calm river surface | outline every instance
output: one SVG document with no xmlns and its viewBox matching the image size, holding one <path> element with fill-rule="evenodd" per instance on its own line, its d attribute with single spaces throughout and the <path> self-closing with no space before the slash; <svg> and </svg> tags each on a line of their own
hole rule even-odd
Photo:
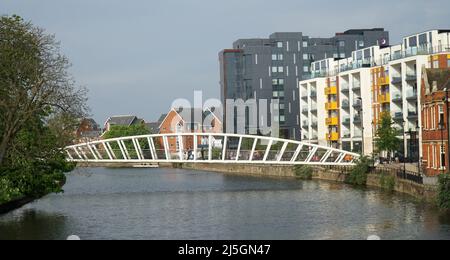
<svg viewBox="0 0 450 260">
<path fill-rule="evenodd" d="M 170 169 L 79 169 L 69 174 L 64 194 L 51 195 L 8 214 L 0 216 L 0 239 L 65 239 L 74 233 L 84 239 L 224 239 L 365 239 L 370 235 L 377 235 L 384 239 L 450 239 L 450 218 L 417 203 L 408 196 L 385 194 L 377 190 L 359 190 L 340 184 L 313 181 L 303 182 L 293 180 L 232 176 L 219 174 Z"/>
</svg>

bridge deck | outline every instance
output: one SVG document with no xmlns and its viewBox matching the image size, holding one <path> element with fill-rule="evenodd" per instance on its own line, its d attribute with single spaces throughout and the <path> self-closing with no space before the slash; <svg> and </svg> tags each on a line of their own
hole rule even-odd
<svg viewBox="0 0 450 260">
<path fill-rule="evenodd" d="M 102 140 L 69 146 L 64 149 L 67 155 L 67 160 L 75 162 L 82 162 L 109 163 L 113 162 L 124 163 L 219 163 L 297 165 L 353 165 L 360 155 L 346 151 L 293 140 L 259 136 L 228 134 L 204 133 L 186 133 L 182 134 L 163 134 L 126 137 Z"/>
</svg>

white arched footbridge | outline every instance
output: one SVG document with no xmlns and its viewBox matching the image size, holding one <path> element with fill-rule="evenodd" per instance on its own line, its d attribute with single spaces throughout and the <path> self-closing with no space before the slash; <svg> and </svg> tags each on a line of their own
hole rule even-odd
<svg viewBox="0 0 450 260">
<path fill-rule="evenodd" d="M 327 165 L 332 166 L 336 165 L 351 166 L 361 155 L 350 152 L 303 142 L 262 136 L 209 133 L 185 133 L 183 134 L 163 134 L 123 137 L 79 144 L 66 147 L 67 160 L 74 162 L 109 163 L 115 162 L 122 163 L 220 163 L 255 164 L 304 165 Z"/>
</svg>

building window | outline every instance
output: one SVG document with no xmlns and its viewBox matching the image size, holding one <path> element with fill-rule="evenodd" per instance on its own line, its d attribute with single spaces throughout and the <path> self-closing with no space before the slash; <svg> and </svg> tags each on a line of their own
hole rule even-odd
<svg viewBox="0 0 450 260">
<path fill-rule="evenodd" d="M 279 73 L 283 73 L 284 71 L 284 67 L 280 66 L 279 68 L 278 66 L 278 71 Z"/>
<path fill-rule="evenodd" d="M 284 79 L 278 79 L 278 85 L 284 85 Z"/>
<path fill-rule="evenodd" d="M 340 53 L 340 58 L 345 58 L 346 57 L 345 53 Z"/>
<path fill-rule="evenodd" d="M 359 47 L 364 47 L 365 44 L 364 41 L 359 41 Z"/>
<path fill-rule="evenodd" d="M 285 122 L 285 117 L 286 116 L 282 115 L 280 117 L 280 122 Z"/>
<path fill-rule="evenodd" d="M 284 110 L 285 108 L 285 104 L 284 103 L 280 103 L 279 106 L 280 110 Z"/>
<path fill-rule="evenodd" d="M 304 66 L 303 69 L 304 72 L 309 72 L 309 66 Z"/>
<path fill-rule="evenodd" d="M 339 58 L 339 54 L 338 53 L 334 53 L 333 56 L 333 58 Z"/>
<path fill-rule="evenodd" d="M 278 97 L 278 91 L 273 91 L 273 97 L 276 98 Z"/>
<path fill-rule="evenodd" d="M 277 47 L 279 48 L 283 48 L 283 42 L 277 42 Z"/>
<path fill-rule="evenodd" d="M 309 59 L 309 55 L 307 54 L 303 54 L 303 60 L 308 60 Z"/>
<path fill-rule="evenodd" d="M 272 61 L 276 61 L 278 58 L 279 57 L 275 54 L 273 54 L 272 57 Z"/>
<path fill-rule="evenodd" d="M 272 67 L 272 73 L 277 73 L 278 71 L 278 67 Z"/>
<path fill-rule="evenodd" d="M 283 58 L 283 54 L 279 54 L 278 56 L 278 60 L 283 61 L 284 57 Z"/>
<path fill-rule="evenodd" d="M 338 42 L 339 47 L 345 47 L 345 41 L 339 41 L 339 44 Z"/>
<path fill-rule="evenodd" d="M 445 127 L 444 112 L 444 108 L 443 105 L 439 105 L 439 124 L 440 128 L 439 126 L 440 129 L 444 129 Z"/>
<path fill-rule="evenodd" d="M 447 67 L 449 67 L 450 69 L 450 59 L 448 59 L 447 62 Z"/>
<path fill-rule="evenodd" d="M 302 43 L 303 48 L 309 47 L 308 46 L 308 42 L 307 41 L 303 41 L 303 45 Z"/>
</svg>

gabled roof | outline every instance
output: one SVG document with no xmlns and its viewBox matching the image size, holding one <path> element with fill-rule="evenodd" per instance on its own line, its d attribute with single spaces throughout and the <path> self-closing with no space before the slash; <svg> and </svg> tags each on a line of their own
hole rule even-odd
<svg viewBox="0 0 450 260">
<path fill-rule="evenodd" d="M 159 128 L 161 128 L 163 123 L 171 112 L 175 112 L 180 118 L 183 122 L 193 123 L 197 123 L 202 124 L 206 118 L 210 115 L 213 115 L 215 119 L 221 123 L 222 123 L 219 117 L 209 108 L 208 108 L 204 110 L 197 108 L 172 108 L 171 110 L 165 117 L 161 122 Z M 199 119 L 200 118 L 196 118 L 195 115 L 199 115 L 201 114 L 202 115 L 201 120 L 201 122 L 196 122 L 194 121 Z"/>
<path fill-rule="evenodd" d="M 113 116 L 108 119 L 106 123 L 106 124 L 108 123 L 111 125 L 116 125 L 131 126 L 138 118 L 135 116 L 129 115 L 126 115 L 122 116 Z"/>
</svg>

